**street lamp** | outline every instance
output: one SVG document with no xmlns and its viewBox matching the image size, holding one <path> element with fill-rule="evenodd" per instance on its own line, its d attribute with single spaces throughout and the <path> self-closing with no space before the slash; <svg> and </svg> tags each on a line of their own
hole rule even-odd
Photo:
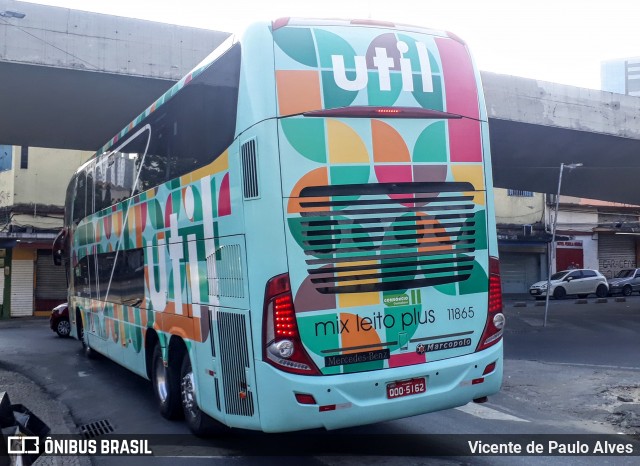
<svg viewBox="0 0 640 466">
<path fill-rule="evenodd" d="M 563 162 L 560 166 L 559 176 L 554 219 L 552 225 L 552 235 L 551 246 L 548 261 L 548 273 L 546 293 L 545 309 L 543 326 L 546 327 L 550 294 L 550 281 L 552 266 L 552 258 L 556 256 L 555 240 L 557 220 L 559 208 L 559 201 L 561 189 L 563 170 L 565 167 L 570 170 L 576 168 L 581 167 L 583 163 L 576 163 L 566 164 Z"/>
</svg>

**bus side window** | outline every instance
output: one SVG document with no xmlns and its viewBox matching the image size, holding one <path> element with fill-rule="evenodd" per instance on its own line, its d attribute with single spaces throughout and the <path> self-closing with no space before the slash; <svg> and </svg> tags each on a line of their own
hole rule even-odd
<svg viewBox="0 0 640 466">
<path fill-rule="evenodd" d="M 92 163 L 86 174 L 86 210 L 85 214 L 88 216 L 94 213 L 94 170 L 95 164 Z"/>
<path fill-rule="evenodd" d="M 86 217 L 86 209 L 85 205 L 86 191 L 86 176 L 84 172 L 80 172 L 78 175 L 77 180 L 74 199 L 73 206 L 73 223 L 77 225 L 82 219 Z"/>
</svg>

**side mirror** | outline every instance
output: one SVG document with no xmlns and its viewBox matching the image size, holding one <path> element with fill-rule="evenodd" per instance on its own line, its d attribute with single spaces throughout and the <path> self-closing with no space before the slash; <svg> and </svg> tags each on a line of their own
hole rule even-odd
<svg viewBox="0 0 640 466">
<path fill-rule="evenodd" d="M 62 251 L 60 250 L 54 250 L 53 253 L 53 261 L 54 265 L 59 266 L 63 265 L 62 264 Z"/>
<path fill-rule="evenodd" d="M 62 265 L 62 261 L 65 248 L 66 233 L 66 229 L 62 229 L 58 234 L 54 240 L 53 245 L 53 259 L 54 265 L 58 266 Z"/>
<path fill-rule="evenodd" d="M 567 277 L 563 280 L 569 282 L 573 280 L 574 277 L 570 276 Z"/>
</svg>

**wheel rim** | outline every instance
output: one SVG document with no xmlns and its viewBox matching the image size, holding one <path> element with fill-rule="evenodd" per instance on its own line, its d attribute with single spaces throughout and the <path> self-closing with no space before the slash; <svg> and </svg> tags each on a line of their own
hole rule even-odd
<svg viewBox="0 0 640 466">
<path fill-rule="evenodd" d="M 623 291 L 624 296 L 630 296 L 632 292 L 630 287 L 625 287 L 624 286 Z"/>
<path fill-rule="evenodd" d="M 181 386 L 182 400 L 184 409 L 191 417 L 195 417 L 197 414 L 198 408 L 196 400 L 195 385 L 194 381 L 193 372 L 189 370 L 183 377 L 181 382 Z"/>
<path fill-rule="evenodd" d="M 155 363 L 154 377 L 156 389 L 156 391 L 162 403 L 167 402 L 169 390 L 168 383 L 167 371 L 161 358 L 156 358 Z"/>
<path fill-rule="evenodd" d="M 57 327 L 57 333 L 63 336 L 68 336 L 70 333 L 70 325 L 69 321 L 65 320 L 62 320 L 58 322 Z"/>
</svg>

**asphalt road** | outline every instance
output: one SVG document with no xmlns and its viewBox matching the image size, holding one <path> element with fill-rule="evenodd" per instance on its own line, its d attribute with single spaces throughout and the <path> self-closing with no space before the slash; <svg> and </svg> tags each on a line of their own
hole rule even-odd
<svg viewBox="0 0 640 466">
<path fill-rule="evenodd" d="M 405 455 L 424 450 L 419 442 L 431 441 L 430 452 L 446 455 L 429 458 L 430 462 L 446 464 L 602 464 L 603 457 L 513 457 L 451 457 L 459 447 L 459 433 L 480 439 L 484 435 L 522 434 L 534 439 L 536 435 L 638 433 L 640 427 L 634 426 L 633 405 L 640 406 L 640 295 L 622 302 L 597 303 L 592 298 L 585 304 L 575 304 L 574 300 L 551 301 L 547 326 L 543 327 L 544 307 L 531 300 L 505 302 L 508 329 L 505 335 L 505 377 L 502 391 L 483 405 L 470 404 L 457 409 L 368 426 L 342 430 L 337 433 L 312 432 L 312 457 L 303 459 L 305 463 L 332 464 L 361 464 L 363 448 L 357 442 L 369 442 L 371 451 L 386 452 L 379 446 L 392 441 L 397 444 L 392 456 L 372 456 L 366 461 L 378 464 L 422 464 L 425 459 Z M 157 413 L 149 382 L 131 373 L 105 358 L 88 360 L 81 354 L 79 341 L 60 338 L 49 330 L 45 319 L 0 321 L 0 392 L 3 370 L 7 381 L 14 370 L 34 381 L 45 397 L 67 410 L 66 427 L 71 430 L 98 421 L 108 421 L 116 434 L 171 434 L 173 439 L 189 440 L 190 447 L 161 449 L 155 452 L 166 457 L 126 459 L 127 464 L 221 463 L 260 464 L 300 464 L 300 458 L 287 455 L 301 453 L 293 447 L 309 442 L 309 437 L 255 435 L 237 431 L 230 437 L 200 441 L 192 438 L 183 422 L 167 422 Z M 253 446 L 282 445 L 282 455 L 257 457 Z M 339 454 L 325 457 L 318 445 L 341 441 Z M 638 464 L 636 457 L 606 457 L 607 464 Z M 21 402 L 29 407 L 29 391 L 16 384 L 11 400 L 27 395 Z M 122 457 L 92 457 L 93 464 L 122 464 Z M 353 439 L 353 446 L 343 439 Z"/>
</svg>

